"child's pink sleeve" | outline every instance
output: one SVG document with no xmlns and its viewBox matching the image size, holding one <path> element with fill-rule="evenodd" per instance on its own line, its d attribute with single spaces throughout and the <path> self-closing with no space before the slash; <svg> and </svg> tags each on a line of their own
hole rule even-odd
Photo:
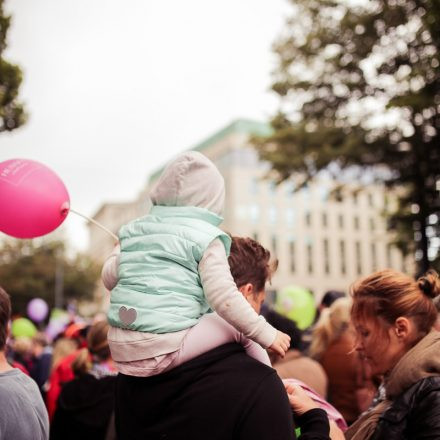
<svg viewBox="0 0 440 440">
<path fill-rule="evenodd" d="M 258 344 L 246 338 L 231 325 L 215 313 L 210 313 L 203 316 L 195 326 L 191 328 L 185 337 L 177 355 L 173 362 L 167 369 L 168 370 L 226 343 L 235 342 L 242 344 L 245 349 L 247 354 L 257 360 L 271 367 L 271 364 L 267 352 Z"/>
<path fill-rule="evenodd" d="M 118 243 L 115 247 L 110 255 L 106 260 L 103 266 L 101 273 L 101 278 L 106 289 L 111 290 L 115 287 L 118 281 L 118 271 L 120 250 L 120 246 Z"/>
</svg>

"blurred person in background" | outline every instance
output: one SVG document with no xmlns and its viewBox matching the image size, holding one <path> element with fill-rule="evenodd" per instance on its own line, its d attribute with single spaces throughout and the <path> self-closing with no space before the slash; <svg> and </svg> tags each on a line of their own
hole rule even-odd
<svg viewBox="0 0 440 440">
<path fill-rule="evenodd" d="M 32 367 L 32 343 L 30 338 L 26 336 L 20 336 L 10 340 L 7 355 L 8 361 L 12 364 L 17 368 L 21 369 L 25 374 L 30 375 L 30 371 Z"/>
<path fill-rule="evenodd" d="M 356 282 L 351 289 L 353 300 L 351 315 L 356 332 L 356 350 L 364 356 L 374 374 L 383 375 L 385 392 L 384 399 L 361 416 L 346 432 L 347 439 L 360 440 L 366 439 L 411 440 L 440 438 L 440 333 L 433 328 L 437 319 L 437 311 L 432 299 L 440 296 L 440 281 L 436 271 L 430 271 L 417 280 L 411 277 L 393 270 L 388 269 L 376 272 Z"/>
<path fill-rule="evenodd" d="M 52 420 L 56 407 L 58 398 L 62 385 L 74 379 L 74 374 L 72 368 L 72 363 L 76 357 L 80 349 L 87 346 L 86 337 L 89 327 L 84 323 L 75 323 L 68 326 L 60 337 L 55 343 L 53 353 L 52 365 L 50 375 L 47 382 L 46 403 L 49 415 L 49 419 Z"/>
<path fill-rule="evenodd" d="M 55 370 L 61 361 L 71 354 L 78 350 L 78 343 L 74 340 L 69 338 L 63 337 L 59 337 L 61 338 L 56 339 L 53 344 L 51 365 L 50 374 Z"/>
<path fill-rule="evenodd" d="M 111 359 L 107 338 L 109 326 L 106 321 L 99 321 L 92 325 L 87 335 L 87 348 L 82 348 L 76 355 L 72 363 L 72 369 L 74 376 L 73 380 L 63 385 L 58 400 L 56 409 L 51 426 L 51 440 L 76 440 L 80 438 L 84 440 L 108 440 L 116 438 L 115 433 L 113 413 L 114 403 L 116 372 Z"/>
<path fill-rule="evenodd" d="M 344 432 L 348 427 L 341 413 L 326 400 L 328 379 L 326 373 L 321 365 L 316 361 L 307 356 L 298 349 L 302 342 L 301 331 L 297 326 L 295 322 L 273 310 L 273 309 L 266 308 L 264 312 L 266 318 L 274 327 L 287 334 L 291 337 L 291 345 L 284 358 L 279 357 L 273 353 L 269 353 L 272 366 L 277 372 L 286 387 L 293 384 L 298 385 L 305 391 L 306 395 L 326 411 L 330 421 L 331 432 L 333 437 L 334 433 L 332 433 L 333 423 Z"/>
<path fill-rule="evenodd" d="M 327 290 L 321 300 L 321 301 L 316 310 L 317 312 L 315 316 L 314 324 L 308 328 L 303 331 L 302 342 L 302 346 L 301 350 L 308 353 L 313 337 L 313 330 L 315 326 L 324 310 L 328 309 L 337 299 L 342 298 L 346 296 L 344 292 L 336 290 Z"/>
<path fill-rule="evenodd" d="M 328 290 L 324 294 L 318 307 L 318 311 L 320 315 L 321 314 L 323 310 L 329 308 L 337 299 L 346 297 L 345 293 L 341 291 L 335 290 Z"/>
<path fill-rule="evenodd" d="M 301 343 L 301 332 L 293 321 L 283 316 L 274 310 L 266 311 L 266 318 L 268 322 L 278 330 L 289 335 L 291 338 L 290 346 L 284 358 L 272 353 L 270 355 L 273 367 L 282 379 L 294 378 L 303 382 L 325 399 L 327 395 L 327 384 L 328 382 L 327 375 L 323 368 L 318 362 L 303 354 L 298 348 Z"/>
<path fill-rule="evenodd" d="M 12 367 L 8 362 L 5 355 L 5 350 L 6 342 L 9 332 L 9 323 L 11 312 L 11 303 L 8 295 L 0 286 L 0 409 L 0 439 L 5 440 L 47 440 L 49 437 L 49 425 L 47 413 L 40 393 L 38 387 L 34 381 L 18 369 Z"/>
<path fill-rule="evenodd" d="M 46 394 L 45 385 L 49 377 L 52 361 L 52 347 L 48 343 L 47 338 L 44 333 L 38 332 L 32 339 L 32 366 L 30 370 L 30 374 L 37 384 L 44 399 Z"/>
<path fill-rule="evenodd" d="M 328 376 L 328 401 L 341 412 L 348 424 L 353 423 L 363 411 L 367 409 L 372 402 L 376 389 L 371 379 L 366 365 L 358 353 L 353 350 L 355 342 L 355 332 L 350 322 L 351 298 L 339 298 L 328 308 L 323 310 L 312 334 L 312 340 L 309 352 L 310 356 L 320 362 Z"/>
</svg>

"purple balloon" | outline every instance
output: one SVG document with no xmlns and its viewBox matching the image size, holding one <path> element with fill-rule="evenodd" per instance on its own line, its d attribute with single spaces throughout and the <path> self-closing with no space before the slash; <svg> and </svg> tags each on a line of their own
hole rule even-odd
<svg viewBox="0 0 440 440">
<path fill-rule="evenodd" d="M 31 318 L 34 322 L 38 323 L 43 321 L 46 317 L 48 313 L 48 306 L 46 302 L 42 299 L 40 298 L 35 298 L 28 303 L 27 308 L 27 313 L 30 319 Z"/>
<path fill-rule="evenodd" d="M 62 320 L 51 320 L 46 328 L 45 333 L 51 343 L 55 338 L 56 336 L 63 332 L 66 326 L 65 322 Z"/>
</svg>

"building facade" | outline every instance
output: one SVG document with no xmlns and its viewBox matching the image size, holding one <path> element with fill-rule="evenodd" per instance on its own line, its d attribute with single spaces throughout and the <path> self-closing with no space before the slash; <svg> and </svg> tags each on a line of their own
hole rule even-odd
<svg viewBox="0 0 440 440">
<path fill-rule="evenodd" d="M 226 194 L 223 229 L 234 235 L 251 237 L 259 241 L 279 259 L 279 266 L 269 289 L 276 291 L 290 285 L 297 285 L 311 289 L 317 301 L 328 289 L 348 290 L 349 285 L 358 278 L 380 268 L 389 267 L 405 271 L 411 262 L 402 257 L 401 253 L 391 245 L 391 238 L 386 229 L 386 222 L 382 214 L 387 202 L 383 188 L 376 185 L 363 187 L 355 183 L 345 185 L 341 198 L 332 197 L 333 180 L 323 178 L 297 191 L 290 180 L 277 185 L 270 178 L 270 167 L 259 159 L 257 153 L 250 143 L 250 136 L 270 134 L 269 125 L 247 120 L 237 120 L 194 148 L 204 154 L 214 162 L 224 177 L 226 186 Z M 145 201 L 149 192 L 162 170 L 158 171 L 151 176 L 147 186 L 138 200 L 125 204 L 104 204 L 94 217 L 116 232 L 125 221 L 147 213 L 148 208 Z M 90 255 L 99 260 L 109 253 L 113 245 L 112 239 L 90 224 Z"/>
</svg>

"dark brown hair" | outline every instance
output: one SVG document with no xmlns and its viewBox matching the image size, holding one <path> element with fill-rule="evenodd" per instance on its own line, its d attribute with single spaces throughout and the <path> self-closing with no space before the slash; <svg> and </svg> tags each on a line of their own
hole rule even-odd
<svg viewBox="0 0 440 440">
<path fill-rule="evenodd" d="M 432 299 L 440 294 L 440 281 L 438 275 L 435 271 L 429 271 L 423 276 L 416 280 L 402 273 L 390 269 L 386 269 L 372 274 L 358 281 L 351 286 L 351 294 L 353 298 L 353 304 L 351 315 L 355 322 L 364 319 L 381 319 L 391 325 L 400 317 L 412 318 L 418 331 L 418 340 L 426 335 L 431 329 L 437 317 L 437 311 Z"/>
<path fill-rule="evenodd" d="M 265 287 L 266 282 L 270 279 L 277 266 L 277 261 L 271 263 L 270 258 L 270 251 L 266 249 L 256 241 L 250 238 L 232 237 L 232 242 L 229 259 L 228 260 L 232 275 L 236 284 L 239 288 L 249 283 L 253 285 L 255 293 L 262 291 Z"/>
<path fill-rule="evenodd" d="M 0 351 L 4 350 L 6 344 L 8 324 L 10 319 L 11 313 L 11 304 L 9 296 L 4 289 L 0 287 Z"/>
</svg>

